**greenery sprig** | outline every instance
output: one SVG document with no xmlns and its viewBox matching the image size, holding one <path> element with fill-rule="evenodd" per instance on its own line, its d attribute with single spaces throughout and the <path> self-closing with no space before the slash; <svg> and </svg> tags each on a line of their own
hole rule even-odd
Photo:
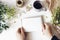
<svg viewBox="0 0 60 40">
<path fill-rule="evenodd" d="M 8 5 L 4 5 L 4 3 L 0 2 L 0 32 L 1 34 L 4 29 L 7 30 L 9 27 L 6 22 L 6 19 L 9 19 L 15 15 L 15 11 L 16 12 L 14 7 L 9 7 Z"/>
<path fill-rule="evenodd" d="M 56 7 L 58 8 L 54 9 L 53 16 L 53 24 L 60 26 L 60 7 Z"/>
</svg>

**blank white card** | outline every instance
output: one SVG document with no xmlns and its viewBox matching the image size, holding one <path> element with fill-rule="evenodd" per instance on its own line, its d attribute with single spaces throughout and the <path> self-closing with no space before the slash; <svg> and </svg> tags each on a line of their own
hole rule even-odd
<svg viewBox="0 0 60 40">
<path fill-rule="evenodd" d="M 23 19 L 23 26 L 27 32 L 39 31 L 43 30 L 42 29 L 42 25 L 41 16 L 40 17 L 32 18 Z"/>
</svg>

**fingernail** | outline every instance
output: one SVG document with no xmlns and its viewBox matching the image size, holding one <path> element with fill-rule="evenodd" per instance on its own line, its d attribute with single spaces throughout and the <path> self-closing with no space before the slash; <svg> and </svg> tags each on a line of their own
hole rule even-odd
<svg viewBox="0 0 60 40">
<path fill-rule="evenodd" d="M 25 31 L 23 27 L 22 26 L 22 30 Z"/>
</svg>

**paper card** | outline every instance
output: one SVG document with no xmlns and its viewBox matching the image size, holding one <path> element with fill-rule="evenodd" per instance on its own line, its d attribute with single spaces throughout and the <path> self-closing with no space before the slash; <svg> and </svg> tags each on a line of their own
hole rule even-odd
<svg viewBox="0 0 60 40">
<path fill-rule="evenodd" d="M 39 31 L 40 30 L 41 32 L 42 28 L 42 24 L 41 17 L 36 17 L 38 18 L 32 18 L 24 19 L 23 22 L 23 26 L 27 32 Z"/>
</svg>

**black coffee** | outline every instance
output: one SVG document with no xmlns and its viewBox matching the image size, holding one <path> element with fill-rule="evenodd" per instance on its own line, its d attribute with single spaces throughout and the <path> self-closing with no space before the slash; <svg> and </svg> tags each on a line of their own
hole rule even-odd
<svg viewBox="0 0 60 40">
<path fill-rule="evenodd" d="M 23 3 L 21 1 L 17 1 L 18 5 L 19 4 Z"/>
<path fill-rule="evenodd" d="M 41 3 L 39 2 L 41 1 L 35 1 L 33 4 L 34 8 L 39 9 L 43 8 L 42 7 Z"/>
</svg>

